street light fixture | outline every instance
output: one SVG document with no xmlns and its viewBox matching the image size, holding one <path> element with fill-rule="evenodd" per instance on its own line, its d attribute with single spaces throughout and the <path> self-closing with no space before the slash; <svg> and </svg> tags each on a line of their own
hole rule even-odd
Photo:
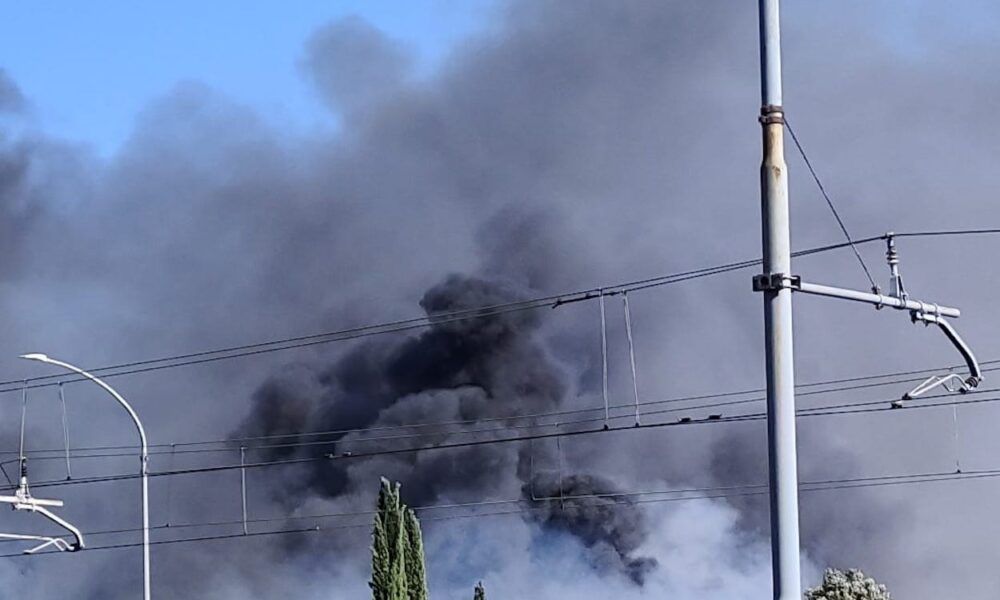
<svg viewBox="0 0 1000 600">
<path fill-rule="evenodd" d="M 141 452 L 140 456 L 142 488 L 143 576 L 144 600 L 150 600 L 151 596 L 150 575 L 150 545 L 148 499 L 148 446 L 145 430 L 137 414 L 130 404 L 113 388 L 97 377 L 73 365 L 50 357 L 42 353 L 30 353 L 19 356 L 23 359 L 36 361 L 58 366 L 80 375 L 100 386 L 119 402 L 133 420 L 140 438 Z"/>
</svg>

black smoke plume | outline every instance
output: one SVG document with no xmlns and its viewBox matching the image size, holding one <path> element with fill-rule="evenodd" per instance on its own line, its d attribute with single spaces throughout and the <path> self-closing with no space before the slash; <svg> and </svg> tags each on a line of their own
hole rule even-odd
<svg viewBox="0 0 1000 600">
<path fill-rule="evenodd" d="M 484 428 L 476 422 L 487 418 L 495 428 L 500 418 L 551 411 L 561 405 L 567 394 L 566 377 L 536 337 L 540 319 L 533 310 L 494 314 L 489 309 L 474 318 L 456 320 L 439 314 L 518 301 L 525 296 L 510 284 L 454 274 L 425 292 L 420 304 L 433 323 L 426 332 L 401 340 L 376 340 L 360 344 L 329 367 L 312 372 L 299 368 L 270 377 L 254 394 L 254 408 L 236 435 L 247 436 L 437 423 L 453 423 L 411 429 L 421 435 L 414 440 L 368 440 L 373 434 L 354 432 L 333 435 L 338 451 L 364 453 L 380 449 L 424 445 L 435 442 L 482 439 L 484 435 L 470 436 L 462 430 Z M 418 506 L 455 498 L 470 502 L 502 487 L 505 481 L 515 476 L 525 494 L 532 488 L 546 496 L 562 494 L 577 496 L 618 492 L 611 482 L 586 474 L 573 474 L 558 481 L 531 475 L 532 447 L 521 443 L 488 445 L 316 464 L 296 487 L 281 486 L 284 502 L 313 493 L 329 498 L 367 489 L 383 474 L 401 482 L 408 502 Z M 646 536 L 645 522 L 639 509 L 623 499 L 573 500 L 568 505 L 544 502 L 541 513 L 528 512 L 533 523 L 575 535 L 590 552 L 592 563 L 602 570 L 620 570 L 639 586 L 656 561 L 633 555 Z M 316 453 L 315 447 L 278 446 L 268 451 L 270 460 Z M 501 429 L 484 437 L 512 435 Z"/>
<path fill-rule="evenodd" d="M 523 487 L 524 498 L 541 503 L 540 510 L 530 512 L 532 519 L 548 529 L 568 532 L 574 535 L 589 549 L 592 564 L 600 570 L 622 570 L 636 585 L 643 585 L 649 572 L 657 566 L 657 560 L 634 555 L 647 536 L 647 525 L 642 511 L 627 497 L 616 495 L 619 491 L 610 481 L 599 477 L 576 474 L 560 478 L 537 476 Z"/>
</svg>

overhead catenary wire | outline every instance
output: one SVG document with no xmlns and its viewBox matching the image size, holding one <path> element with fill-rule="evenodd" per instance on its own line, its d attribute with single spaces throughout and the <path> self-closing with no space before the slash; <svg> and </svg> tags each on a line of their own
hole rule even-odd
<svg viewBox="0 0 1000 600">
<path fill-rule="evenodd" d="M 634 404 L 635 409 L 634 412 L 635 424 L 639 425 L 639 396 L 637 378 L 637 371 L 631 319 L 631 314 L 627 292 L 622 294 L 625 325 L 628 344 L 631 375 L 635 403 Z"/>
<path fill-rule="evenodd" d="M 604 404 L 605 420 L 607 422 L 609 418 L 608 368 L 607 324 L 606 323 L 605 296 L 602 289 L 599 299 L 601 333 L 602 365 L 602 395 Z"/>
<path fill-rule="evenodd" d="M 718 425 L 730 423 L 761 421 L 766 418 L 766 413 L 758 412 L 727 416 L 710 415 L 704 418 L 675 420 L 605 428 L 572 429 L 503 437 L 405 447 L 379 449 L 370 451 L 339 454 L 327 453 L 318 455 L 240 464 L 230 464 L 151 472 L 149 477 L 161 477 L 221 472 L 239 469 L 253 469 L 325 462 L 347 461 L 380 456 L 400 455 L 431 451 L 456 449 L 498 444 L 516 443 L 533 440 L 595 435 L 603 433 L 702 425 Z M 797 413 L 797 417 L 807 417 L 880 413 L 891 411 L 901 412 L 957 405 L 968 405 L 1000 402 L 1000 395 L 988 398 L 914 403 L 899 407 L 890 406 L 891 399 L 800 409 Z M 140 474 L 127 473 L 74 479 L 70 481 L 53 480 L 36 483 L 32 487 L 60 487 L 74 485 L 120 481 L 138 478 Z M 650 411 L 647 415 L 658 414 L 663 411 Z M 568 423 L 559 423 L 558 427 L 565 427 Z M 999 389 L 983 390 L 996 393 Z"/>
<path fill-rule="evenodd" d="M 766 494 L 766 484 L 750 484 L 743 486 L 720 486 L 713 488 L 693 488 L 689 490 L 660 490 L 565 496 L 563 500 L 630 498 L 627 502 L 601 504 L 602 509 L 630 508 L 636 505 L 685 501 L 708 500 L 746 496 L 758 496 Z M 990 479 L 1000 477 L 1000 468 L 963 473 L 939 472 L 850 478 L 802 483 L 800 492 L 809 493 L 876 487 L 897 486 L 959 481 Z M 372 527 L 369 522 L 300 528 L 188 537 L 152 541 L 152 545 L 192 543 L 339 530 Z M 517 515 L 552 510 L 549 504 L 558 497 L 538 499 L 546 506 L 531 506 L 488 512 L 478 512 L 457 515 L 421 516 L 421 523 L 453 520 Z M 301 520 L 321 520 L 351 516 L 370 516 L 375 511 L 353 512 L 255 519 L 253 523 L 282 522 Z M 509 504 L 530 503 L 526 498 L 505 500 L 465 503 L 465 507 Z M 112 550 L 139 547 L 140 543 L 120 543 L 89 547 L 80 551 Z M 182 524 L 172 528 L 196 528 L 239 525 L 239 521 Z M 60 551 L 33 554 L 15 553 L 0 554 L 0 558 L 12 558 L 63 555 Z M 721 491 L 699 495 L 677 495 L 665 498 L 641 498 L 641 496 L 672 494 L 687 491 L 709 491 L 713 489 Z M 118 529 L 88 533 L 89 536 L 128 533 L 138 531 L 134 529 Z M 452 507 L 451 505 L 417 507 L 413 510 L 421 511 Z M 586 507 L 575 504 L 560 510 L 574 510 Z M 165 525 L 153 529 L 168 529 Z"/>
<path fill-rule="evenodd" d="M 723 264 L 610 285 L 499 304 L 461 309 L 387 322 L 266 341 L 91 368 L 87 370 L 107 378 L 189 366 L 301 348 L 383 334 L 408 331 L 448 323 L 546 307 L 553 307 L 593 299 L 603 295 L 614 295 L 668 285 L 748 268 L 761 264 L 761 259 L 757 258 Z M 829 244 L 793 252 L 792 257 L 802 257 L 886 239 L 884 234 L 842 243 Z M 942 235 L 962 235 L 1000 233 L 1000 229 L 906 232 L 894 234 L 898 237 L 908 237 Z M 28 378 L 29 388 L 55 385 L 55 379 L 68 383 L 84 380 L 78 377 L 59 373 Z M 24 381 L 20 378 L 0 381 L 0 393 L 10 393 L 20 388 L 9 387 Z"/>
<path fill-rule="evenodd" d="M 243 534 L 248 535 L 248 515 L 247 492 L 247 485 L 245 463 L 245 447 L 240 446 L 240 460 L 241 468 L 240 472 L 241 494 L 241 506 L 242 526 Z"/>
<path fill-rule="evenodd" d="M 961 447 L 959 437 L 958 406 L 956 405 L 952 407 L 953 425 L 953 436 L 955 459 L 956 472 L 962 472 L 960 456 L 961 458 Z"/>
<path fill-rule="evenodd" d="M 978 229 L 939 230 L 918 231 L 894 233 L 894 237 L 898 238 L 915 237 L 939 237 L 958 236 L 977 235 L 1000 234 L 1000 228 L 982 228 Z"/>
<path fill-rule="evenodd" d="M 534 422 L 523 425 L 511 425 L 516 421 L 562 417 L 598 412 L 601 407 L 590 407 L 528 414 L 486 417 L 471 419 L 308 432 L 294 432 L 272 435 L 163 444 L 155 446 L 164 449 L 150 453 L 154 455 L 169 454 L 172 462 L 174 454 L 230 453 L 235 443 L 245 444 L 252 441 L 282 440 L 354 433 L 362 434 L 380 431 L 395 431 L 459 425 L 476 425 L 488 423 L 501 423 L 499 427 L 468 430 L 450 430 L 444 433 L 451 436 L 534 428 L 551 427 L 553 423 Z M 799 396 L 811 396 L 866 389 L 919 381 L 923 377 L 910 377 L 870 382 L 874 379 L 920 374 L 940 369 L 929 368 L 876 375 L 838 379 L 801 384 L 796 388 L 809 388 L 864 381 L 868 383 L 799 392 Z M 676 397 L 640 402 L 639 407 L 646 407 L 700 400 L 715 399 L 762 393 L 762 388 L 737 391 Z M 744 399 L 706 403 L 659 411 L 643 411 L 643 415 L 663 414 L 733 406 L 763 402 L 763 396 Z M 72 456 L 83 459 L 133 456 L 131 452 L 94 452 L 136 449 L 133 445 L 77 448 Z M 247 450 L 272 450 L 341 444 L 343 440 L 339 439 L 244 445 Z M 412 434 L 351 438 L 350 444 L 361 444 L 369 442 L 440 436 L 442 432 L 435 431 L 425 434 Z M 33 460 L 54 460 L 57 456 L 47 456 L 43 453 L 55 454 L 55 449 L 36 451 L 30 454 Z M 562 420 L 562 425 L 599 422 L 597 417 L 570 421 Z M 610 410 L 633 409 L 634 403 L 611 405 Z M 189 447 L 222 444 L 220 448 L 193 448 Z M 609 415 L 608 419 L 619 420 L 628 415 Z M 984 369 L 987 373 L 1000 370 L 1000 366 Z M 1000 360 L 991 360 L 982 364 L 997 364 Z M 993 390 L 983 389 L 973 392 L 979 394 Z M 950 396 L 943 394 L 925 398 L 936 398 Z M 0 453 L 13 454 L 17 451 L 7 450 Z M 188 447 L 177 451 L 177 446 Z"/>
<path fill-rule="evenodd" d="M 21 416 L 20 420 L 19 449 L 18 451 L 20 467 L 20 476 L 24 476 L 26 467 L 25 444 L 25 432 L 27 409 L 27 380 L 22 387 L 21 402 Z"/>
<path fill-rule="evenodd" d="M 165 500 L 166 508 L 165 510 L 166 514 L 166 522 L 169 526 L 171 522 L 173 498 L 173 478 L 167 478 L 166 501 Z M 175 467 L 175 460 L 176 456 L 175 449 L 172 445 L 169 457 L 169 465 L 168 470 L 173 470 Z"/>
<path fill-rule="evenodd" d="M 623 292 L 650 288 L 749 267 L 761 262 L 757 259 L 685 271 L 605 286 L 509 302 L 441 312 L 399 320 L 255 343 L 92 368 L 87 370 L 94 373 L 105 373 L 106 378 L 217 361 L 364 337 L 423 328 L 433 325 L 450 323 L 548 307 L 554 307 L 594 299 L 604 295 L 617 295 Z M 15 390 L 3 387 L 26 382 L 29 388 L 55 384 L 38 383 L 58 379 L 68 382 L 82 379 L 60 373 L 21 379 L 0 381 L 0 394 Z M 805 250 L 804 254 L 833 250 L 843 245 L 833 245 Z"/>
<path fill-rule="evenodd" d="M 67 410 L 63 386 L 61 381 L 58 386 L 58 391 L 61 408 L 62 425 L 64 442 L 65 457 L 66 475 L 67 479 L 71 479 L 72 475 L 70 455 L 70 442 Z"/>
<path fill-rule="evenodd" d="M 1000 477 L 1000 469 L 982 469 L 963 473 L 945 471 L 866 476 L 801 482 L 801 491 L 805 492 L 930 482 Z M 603 493 L 563 495 L 560 507 L 565 508 L 565 501 L 571 501 L 668 495 L 675 496 L 661 501 L 688 501 L 762 494 L 767 484 L 732 484 L 724 485 L 644 490 L 633 490 Z M 421 512 L 516 504 L 555 503 L 560 501 L 560 496 L 538 497 L 526 497 L 425 505 L 412 507 L 415 512 Z M 378 511 L 370 510 L 259 518 L 248 520 L 254 524 L 261 524 L 319 519 L 373 516 Z M 239 520 L 216 521 L 167 524 L 151 527 L 155 530 L 170 530 L 230 526 L 241 525 Z M 89 536 L 115 535 L 142 531 L 135 527 L 99 530 L 86 533 Z M 10 542 L 0 539 L 0 543 Z"/>
<path fill-rule="evenodd" d="M 845 224 L 826 189 L 818 175 L 786 116 L 785 116 L 784 123 L 799 153 L 819 190 L 851 248 L 871 286 L 873 292 L 878 293 L 879 288 L 861 254 L 853 240 Z"/>
</svg>

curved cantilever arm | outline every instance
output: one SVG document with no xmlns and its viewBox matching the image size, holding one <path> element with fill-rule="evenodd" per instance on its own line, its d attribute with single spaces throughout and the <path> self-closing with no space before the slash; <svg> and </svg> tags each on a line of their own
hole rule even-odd
<svg viewBox="0 0 1000 600">
<path fill-rule="evenodd" d="M 798 277 L 780 274 L 759 275 L 754 278 L 754 289 L 758 291 L 788 288 L 798 292 L 850 300 L 875 305 L 876 308 L 888 307 L 910 311 L 912 321 L 938 325 L 962 356 L 970 372 L 969 376 L 965 378 L 950 373 L 943 376 L 932 376 L 903 396 L 903 400 L 915 397 L 939 386 L 952 390 L 949 384 L 958 383 L 958 391 L 966 392 L 978 386 L 984 377 L 977 360 L 969 347 L 945 317 L 958 317 L 962 314 L 957 308 L 941 306 L 910 299 L 904 296 L 883 295 L 879 293 L 871 293 L 805 282 Z M 901 280 L 897 280 L 895 292 L 902 294 Z M 894 272 L 894 277 L 898 277 L 898 273 Z"/>
<path fill-rule="evenodd" d="M 85 547 L 83 536 L 80 530 L 69 522 L 50 511 L 46 506 L 62 506 L 62 501 L 36 499 L 18 494 L 18 496 L 0 496 L 0 502 L 11 503 L 14 510 L 25 510 L 42 515 L 70 533 L 74 538 L 72 545 L 59 537 L 49 536 L 0 533 L 0 539 L 7 539 L 33 541 L 39 541 L 43 543 L 24 552 L 30 554 L 52 545 L 61 551 L 78 551 Z"/>
<path fill-rule="evenodd" d="M 47 536 L 35 536 L 16 534 L 0 534 L 0 538 L 33 540 L 44 541 L 45 543 L 26 552 L 33 553 L 49 545 L 54 545 L 61 550 L 75 551 L 83 549 L 85 545 L 82 533 L 78 528 L 49 510 L 46 506 L 62 506 L 62 502 L 57 500 L 36 499 L 20 494 L 16 496 L 0 496 L 0 502 L 12 504 L 13 510 L 24 510 L 37 513 L 45 517 L 70 533 L 74 538 L 74 543 L 70 544 L 59 538 Z"/>
<path fill-rule="evenodd" d="M 912 316 L 914 321 L 921 321 L 928 324 L 936 324 L 945 334 L 960 353 L 965 361 L 970 373 L 969 377 L 965 379 L 965 384 L 970 388 L 976 388 L 983 378 L 982 372 L 978 362 L 975 356 L 969 347 L 957 332 L 945 318 L 938 315 L 913 311 Z"/>
<path fill-rule="evenodd" d="M 31 510 L 44 516 L 68 531 L 74 536 L 75 542 L 67 548 L 70 551 L 77 551 L 83 549 L 85 546 L 81 531 L 67 521 L 56 515 L 44 507 L 38 506 L 34 506 Z"/>
</svg>

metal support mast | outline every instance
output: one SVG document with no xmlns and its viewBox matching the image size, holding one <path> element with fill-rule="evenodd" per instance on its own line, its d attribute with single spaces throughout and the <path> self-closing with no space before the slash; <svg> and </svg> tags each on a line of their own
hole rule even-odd
<svg viewBox="0 0 1000 600">
<path fill-rule="evenodd" d="M 762 104 L 760 120 L 763 137 L 763 159 L 761 167 L 762 233 L 764 277 L 778 284 L 763 288 L 764 303 L 770 508 L 773 582 L 773 599 L 778 600 L 798 600 L 801 593 L 799 553 L 799 525 L 792 325 L 792 290 L 781 284 L 791 273 L 788 183 L 783 147 L 784 123 L 782 105 L 779 0 L 759 0 L 760 49 Z"/>
</svg>

